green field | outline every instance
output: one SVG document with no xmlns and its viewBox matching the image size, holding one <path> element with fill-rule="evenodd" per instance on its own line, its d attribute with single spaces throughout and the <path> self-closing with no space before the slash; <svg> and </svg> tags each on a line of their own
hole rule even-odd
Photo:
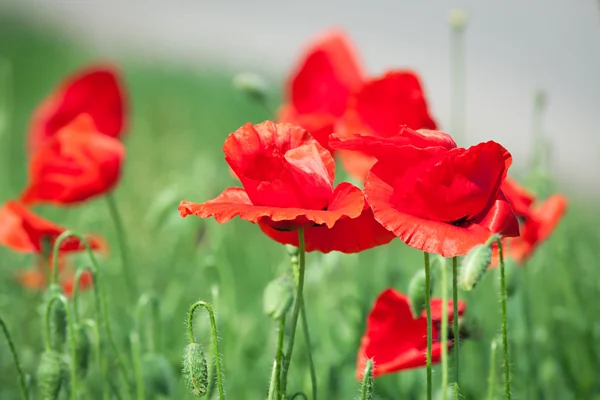
<svg viewBox="0 0 600 400">
<path fill-rule="evenodd" d="M 207 70 L 186 70 L 170 66 L 145 65 L 132 59 L 121 62 L 131 107 L 125 172 L 114 194 L 125 221 L 137 281 L 142 291 L 158 295 L 160 310 L 158 321 L 143 317 L 142 348 L 147 353 L 147 338 L 155 336 L 157 352 L 169 360 L 162 372 L 170 384 L 168 397 L 156 394 L 147 398 L 192 399 L 180 377 L 181 356 L 187 343 L 185 320 L 188 307 L 199 299 L 215 303 L 228 399 L 266 399 L 276 342 L 276 323 L 262 312 L 262 291 L 269 281 L 290 268 L 285 248 L 265 237 L 257 227 L 238 219 L 222 226 L 211 220 L 179 217 L 176 205 L 183 199 L 200 202 L 215 196 L 225 187 L 236 185 L 223 159 L 221 145 L 228 134 L 246 122 L 259 122 L 270 117 L 231 86 L 232 74 Z M 600 222 L 592 199 L 570 198 L 568 213 L 550 239 L 541 246 L 529 264 L 514 275 L 515 290 L 508 305 L 514 399 L 600 399 L 600 275 L 598 271 Z M 389 286 L 405 292 L 411 275 L 422 267 L 422 255 L 395 239 L 391 244 L 354 255 L 308 253 L 305 293 L 321 400 L 356 399 L 360 387 L 355 378 L 356 353 L 367 314 L 377 294 Z M 48 33 L 8 20 L 0 20 L 0 121 L 0 202 L 18 197 L 26 181 L 25 134 L 31 112 L 65 75 L 95 59 L 94 53 L 65 44 Z M 114 226 L 105 200 L 100 198 L 80 206 L 67 208 L 37 207 L 35 212 L 78 231 L 99 233 L 109 240 L 111 252 L 101 263 L 110 316 L 117 344 L 126 360 L 133 380 L 129 337 L 137 304 L 130 301 L 121 272 Z M 41 308 L 44 294 L 21 287 L 15 277 L 16 271 L 33 267 L 33 259 L 0 247 L 0 314 L 12 332 L 21 362 L 35 392 L 35 371 L 43 348 Z M 472 336 L 461 344 L 461 392 L 464 399 L 484 399 L 488 391 L 488 372 L 490 368 L 490 342 L 500 333 L 500 306 L 497 294 L 498 270 L 491 270 L 474 291 L 460 294 L 467 303 L 466 319 Z M 376 399 L 425 399 L 425 368 L 376 378 Z M 17 375 L 8 348 L 2 338 L 0 348 L 0 399 L 19 399 Z M 299 334 L 291 367 L 290 389 L 311 393 L 305 343 Z M 101 379 L 96 361 L 80 385 L 86 389 L 81 398 L 100 399 Z M 197 339 L 209 349 L 210 332 L 206 316 L 198 312 L 195 322 Z M 81 316 L 94 319 L 93 293 L 87 290 L 81 298 Z M 501 399 L 502 381 L 501 352 L 497 355 L 495 390 Z M 440 367 L 434 366 L 434 388 L 439 388 Z M 268 80 L 278 89 L 273 98 L 278 99 L 280 76 Z M 81 254 L 75 261 L 85 266 L 88 260 Z M 528 171 L 513 171 L 513 175 L 524 176 Z"/>
</svg>

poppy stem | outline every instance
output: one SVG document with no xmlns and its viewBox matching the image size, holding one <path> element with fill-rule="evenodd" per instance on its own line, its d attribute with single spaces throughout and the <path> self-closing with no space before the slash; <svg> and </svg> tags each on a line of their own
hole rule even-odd
<svg viewBox="0 0 600 400">
<path fill-rule="evenodd" d="M 105 357 L 102 351 L 102 341 L 99 330 L 98 331 L 98 326 L 94 320 L 88 319 L 83 322 L 83 325 L 93 331 L 94 339 L 94 350 L 96 354 L 97 361 L 99 365 L 102 372 L 102 396 L 103 400 L 110 400 L 110 384 L 108 376 L 107 365 Z"/>
<path fill-rule="evenodd" d="M 30 399 L 29 393 L 27 387 L 25 377 L 23 372 L 21 366 L 16 350 L 15 346 L 4 320 L 0 316 L 0 324 L 5 337 L 7 342 L 16 367 L 17 373 L 19 380 L 19 384 L 21 392 L 23 399 L 28 400 Z"/>
<path fill-rule="evenodd" d="M 427 353 L 426 357 L 427 379 L 427 399 L 431 400 L 432 396 L 432 327 L 431 304 L 430 306 L 431 298 L 431 287 L 430 264 L 429 253 L 425 252 L 424 253 L 425 284 L 425 301 L 427 321 Z"/>
<path fill-rule="evenodd" d="M 142 371 L 141 354 L 140 337 L 138 331 L 134 331 L 130 333 L 131 353 L 133 364 L 134 373 L 136 384 L 136 395 L 138 400 L 142 400 L 146 399 L 144 381 Z"/>
<path fill-rule="evenodd" d="M 304 232 L 303 228 L 298 230 L 299 255 L 299 259 L 297 279 L 297 283 L 296 298 L 292 315 L 292 320 L 290 337 L 285 357 L 283 361 L 282 368 L 281 390 L 282 396 L 286 394 L 288 374 L 290 364 L 295 340 L 295 336 L 300 310 L 303 304 L 303 293 L 305 269 L 305 243 Z"/>
<path fill-rule="evenodd" d="M 487 400 L 494 400 L 495 396 L 495 389 L 496 367 L 496 360 L 497 340 L 498 339 L 494 338 L 491 343 L 490 350 L 490 361 L 488 383 L 488 391 Z"/>
<path fill-rule="evenodd" d="M 301 307 L 301 316 L 302 328 L 306 346 L 308 350 L 307 355 L 309 363 L 309 368 L 311 380 L 312 394 L 312 399 L 315 400 L 317 399 L 317 382 L 316 371 L 314 362 L 312 354 L 312 349 L 309 331 L 307 318 L 306 313 L 306 307 L 303 299 Z"/>
<path fill-rule="evenodd" d="M 128 287 L 128 293 L 131 300 L 132 300 L 138 297 L 138 289 L 136 280 L 134 278 L 130 261 L 128 244 L 122 219 L 112 192 L 110 192 L 104 197 L 106 197 L 110 213 L 115 226 L 120 251 L 123 274 L 124 274 L 126 283 Z"/>
<path fill-rule="evenodd" d="M 507 300 L 505 276 L 505 267 L 503 255 L 503 251 L 501 239 L 497 240 L 499 253 L 500 267 L 500 274 L 501 292 L 500 292 L 502 312 L 502 336 L 504 359 L 505 396 L 507 400 L 511 400 L 510 374 L 509 359 L 508 337 L 507 322 Z"/>
<path fill-rule="evenodd" d="M 441 263 L 441 291 L 442 311 L 441 334 L 441 355 L 442 371 L 441 396 L 442 400 L 447 400 L 448 394 L 448 305 L 448 291 L 447 272 L 448 264 L 444 258 Z"/>
<path fill-rule="evenodd" d="M 204 301 L 198 301 L 191 306 L 188 313 L 187 328 L 189 343 L 196 343 L 193 330 L 193 318 L 195 310 L 199 307 L 205 308 L 208 314 L 210 322 L 211 330 L 212 347 L 213 347 L 212 355 L 215 361 L 217 384 L 220 400 L 224 400 L 225 398 L 222 378 L 220 356 L 218 341 L 218 334 L 215 317 L 211 305 Z"/>
<path fill-rule="evenodd" d="M 458 316 L 458 287 L 457 283 L 458 277 L 458 258 L 453 256 L 452 275 L 452 285 L 453 307 L 453 333 L 454 341 L 453 345 L 454 349 L 454 372 L 455 376 L 454 393 L 454 399 L 458 399 L 459 391 L 459 350 L 460 334 Z"/>
<path fill-rule="evenodd" d="M 142 320 L 144 309 L 149 306 L 151 313 L 150 326 L 143 331 L 147 333 L 147 341 L 146 345 L 149 352 L 154 353 L 156 349 L 156 343 L 161 341 L 155 336 L 159 336 L 160 330 L 158 323 L 159 321 L 159 304 L 158 297 L 153 293 L 144 293 L 139 300 L 136 309 L 136 316 L 135 320 L 136 330 L 138 334 L 138 340 L 142 335 Z"/>
<path fill-rule="evenodd" d="M 280 379 L 281 371 L 281 364 L 283 357 L 283 346 L 285 327 L 285 315 L 281 317 L 278 330 L 278 338 L 276 354 L 271 379 L 268 397 L 268 400 L 281 400 L 281 395 L 280 391 L 281 385 Z"/>
</svg>

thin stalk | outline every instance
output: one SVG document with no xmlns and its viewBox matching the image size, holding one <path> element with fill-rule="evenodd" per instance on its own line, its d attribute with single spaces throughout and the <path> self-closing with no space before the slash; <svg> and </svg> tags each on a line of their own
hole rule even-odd
<svg viewBox="0 0 600 400">
<path fill-rule="evenodd" d="M 128 294 L 131 301 L 138 297 L 139 289 L 138 291 L 137 283 L 134 276 L 132 266 L 130 261 L 128 244 L 122 219 L 117 206 L 113 193 L 108 193 L 106 196 L 107 202 L 112 219 L 115 225 L 120 252 L 121 257 L 122 269 L 128 289 Z"/>
<path fill-rule="evenodd" d="M 307 349 L 307 358 L 308 356 L 310 374 L 312 391 L 312 399 L 317 400 L 317 379 L 315 366 L 312 354 L 312 349 L 309 330 L 307 318 L 306 313 L 306 308 L 304 300 L 301 306 L 301 323 Z"/>
<path fill-rule="evenodd" d="M 283 357 L 283 346 L 285 326 L 285 315 L 280 320 L 278 331 L 278 337 L 276 355 L 274 362 L 269 391 L 268 400 L 281 400 L 281 384 L 280 380 L 281 370 L 281 364 Z"/>
<path fill-rule="evenodd" d="M 426 357 L 427 377 L 427 399 L 431 400 L 432 396 L 432 360 L 431 362 L 432 354 L 432 321 L 430 299 L 431 282 L 429 253 L 424 252 L 424 262 L 426 287 L 425 290 L 425 301 L 427 320 L 427 353 Z"/>
<path fill-rule="evenodd" d="M 160 335 L 160 331 L 158 323 L 159 319 L 159 306 L 158 297 L 153 293 L 144 293 L 139 300 L 136 309 L 136 316 L 135 323 L 138 336 L 141 338 L 143 314 L 145 308 L 149 305 L 151 308 L 150 326 L 143 331 L 147 333 L 147 348 L 150 353 L 154 353 L 157 347 L 157 342 L 160 343 L 160 338 L 155 337 Z"/>
<path fill-rule="evenodd" d="M 460 343 L 458 309 L 458 287 L 457 283 L 458 275 L 458 258 L 453 256 L 452 277 L 452 285 L 453 307 L 453 312 L 454 316 L 453 321 L 453 333 L 454 341 L 453 345 L 454 349 L 454 372 L 455 376 L 454 391 L 454 399 L 458 399 L 459 393 L 459 345 Z"/>
<path fill-rule="evenodd" d="M 500 267 L 501 291 L 500 295 L 501 299 L 502 315 L 502 336 L 504 360 L 505 396 L 507 400 L 511 399 L 510 373 L 509 356 L 508 340 L 507 317 L 507 301 L 505 275 L 505 268 L 503 254 L 502 243 L 500 239 L 497 240 L 499 253 Z"/>
<path fill-rule="evenodd" d="M 442 374 L 442 381 L 441 385 L 442 395 L 442 400 L 446 400 L 448 396 L 448 309 L 447 305 L 448 301 L 448 294 L 447 269 L 448 265 L 444 260 L 441 264 L 441 293 L 442 307 L 441 338 L 441 352 Z M 457 320 L 457 314 L 453 317 Z"/>
<path fill-rule="evenodd" d="M 491 342 L 490 353 L 490 361 L 488 383 L 488 389 L 487 400 L 494 400 L 495 394 L 495 389 L 496 367 L 496 359 L 497 341 L 495 337 Z"/>
<path fill-rule="evenodd" d="M 285 357 L 283 361 L 282 368 L 281 390 L 282 396 L 286 394 L 287 387 L 288 373 L 294 346 L 296 329 L 300 312 L 303 302 L 303 293 L 305 269 L 305 245 L 304 230 L 299 228 L 298 232 L 299 254 L 298 278 L 297 282 L 296 299 L 292 315 L 292 321 L 290 337 Z"/>
<path fill-rule="evenodd" d="M 193 318 L 195 310 L 199 307 L 205 308 L 209 316 L 211 328 L 211 335 L 213 350 L 213 358 L 215 359 L 215 363 L 217 379 L 217 383 L 219 394 L 219 400 L 225 400 L 220 361 L 218 339 L 218 335 L 214 313 L 212 307 L 206 302 L 202 301 L 198 301 L 191 306 L 189 310 L 187 324 L 187 329 L 189 341 L 191 343 L 196 343 L 193 331 Z"/>
<path fill-rule="evenodd" d="M 106 361 L 102 354 L 101 339 L 98 327 L 95 321 L 88 319 L 83 322 L 83 325 L 92 330 L 94 335 L 94 352 L 95 352 L 97 361 L 103 374 L 102 379 L 102 396 L 103 400 L 110 400 L 110 385 L 108 377 Z"/>
<path fill-rule="evenodd" d="M 9 347 L 17 372 L 19 380 L 19 384 L 21 392 L 23 399 L 28 400 L 30 399 L 30 396 L 27 387 L 24 373 L 23 373 L 13 340 L 3 319 L 0 316 L 0 324 Z"/>
<path fill-rule="evenodd" d="M 138 400 L 145 400 L 145 388 L 142 369 L 141 356 L 140 338 L 138 332 L 133 332 L 130 334 L 131 352 L 133 363 L 134 374 L 136 382 L 136 392 Z"/>
</svg>

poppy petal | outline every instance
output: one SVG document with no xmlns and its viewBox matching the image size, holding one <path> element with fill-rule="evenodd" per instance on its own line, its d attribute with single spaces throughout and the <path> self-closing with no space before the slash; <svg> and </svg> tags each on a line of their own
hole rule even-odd
<svg viewBox="0 0 600 400">
<path fill-rule="evenodd" d="M 530 211 L 530 208 L 535 199 L 534 194 L 520 185 L 513 179 L 507 176 L 502 185 L 502 190 L 516 215 L 523 217 L 528 215 Z"/>
</svg>

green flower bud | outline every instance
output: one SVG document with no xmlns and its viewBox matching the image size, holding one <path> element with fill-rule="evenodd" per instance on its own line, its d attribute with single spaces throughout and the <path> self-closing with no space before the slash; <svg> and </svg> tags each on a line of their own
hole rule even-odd
<svg viewBox="0 0 600 400">
<path fill-rule="evenodd" d="M 192 394 L 197 397 L 202 397 L 206 395 L 208 391 L 208 367 L 202 346 L 197 343 L 190 343 L 185 347 L 182 365 L 182 372 L 188 388 Z"/>
<path fill-rule="evenodd" d="M 361 395 L 360 400 L 374 400 L 374 390 L 373 367 L 373 360 L 368 358 L 366 365 L 363 375 L 361 389 Z"/>
<path fill-rule="evenodd" d="M 267 97 L 267 84 L 263 78 L 260 75 L 253 73 L 246 72 L 237 74 L 233 79 L 233 83 L 235 88 L 244 93 L 248 96 L 254 101 L 259 102 L 265 102 Z"/>
<path fill-rule="evenodd" d="M 170 364 L 163 355 L 154 353 L 148 353 L 143 356 L 141 361 L 142 365 L 144 381 L 146 388 L 148 394 L 159 394 L 169 398 L 174 391 L 176 379 L 174 372 Z"/>
<path fill-rule="evenodd" d="M 418 270 L 413 276 L 409 284 L 408 290 L 408 294 L 410 299 L 411 307 L 414 317 L 419 317 L 425 308 L 426 302 L 426 278 L 424 270 Z M 433 282 L 430 282 L 430 296 L 433 289 Z"/>
<path fill-rule="evenodd" d="M 77 370 L 78 374 L 82 377 L 86 375 L 88 369 L 89 363 L 91 345 L 88 333 L 83 325 L 76 325 L 74 329 L 75 335 L 76 359 L 75 363 Z"/>
<path fill-rule="evenodd" d="M 37 378 L 40 395 L 40 400 L 55 400 L 58 398 L 62 384 L 67 378 L 67 366 L 60 353 L 52 350 L 43 352 L 37 370 Z"/>
<path fill-rule="evenodd" d="M 289 275 L 284 275 L 273 280 L 268 284 L 263 293 L 263 309 L 266 314 L 277 321 L 282 318 L 292 306 L 294 299 L 294 295 L 295 287 L 293 279 Z"/>
<path fill-rule="evenodd" d="M 456 30 L 460 31 L 464 30 L 467 24 L 467 16 L 466 12 L 460 9 L 454 9 L 450 11 L 448 19 L 451 27 Z"/>
<path fill-rule="evenodd" d="M 58 301 L 54 301 L 50 311 L 49 321 L 50 325 L 50 339 L 52 348 L 61 351 L 66 342 L 67 334 L 67 326 L 66 311 L 62 302 Z M 62 295 L 62 290 L 59 285 L 53 284 L 48 289 L 46 296 L 48 300 L 57 295 Z"/>
<path fill-rule="evenodd" d="M 489 245 L 485 244 L 481 245 L 478 245 L 472 248 L 463 260 L 458 280 L 459 287 L 465 291 L 469 291 L 473 289 L 481 279 L 491 262 L 492 254 L 492 250 Z"/>
</svg>

